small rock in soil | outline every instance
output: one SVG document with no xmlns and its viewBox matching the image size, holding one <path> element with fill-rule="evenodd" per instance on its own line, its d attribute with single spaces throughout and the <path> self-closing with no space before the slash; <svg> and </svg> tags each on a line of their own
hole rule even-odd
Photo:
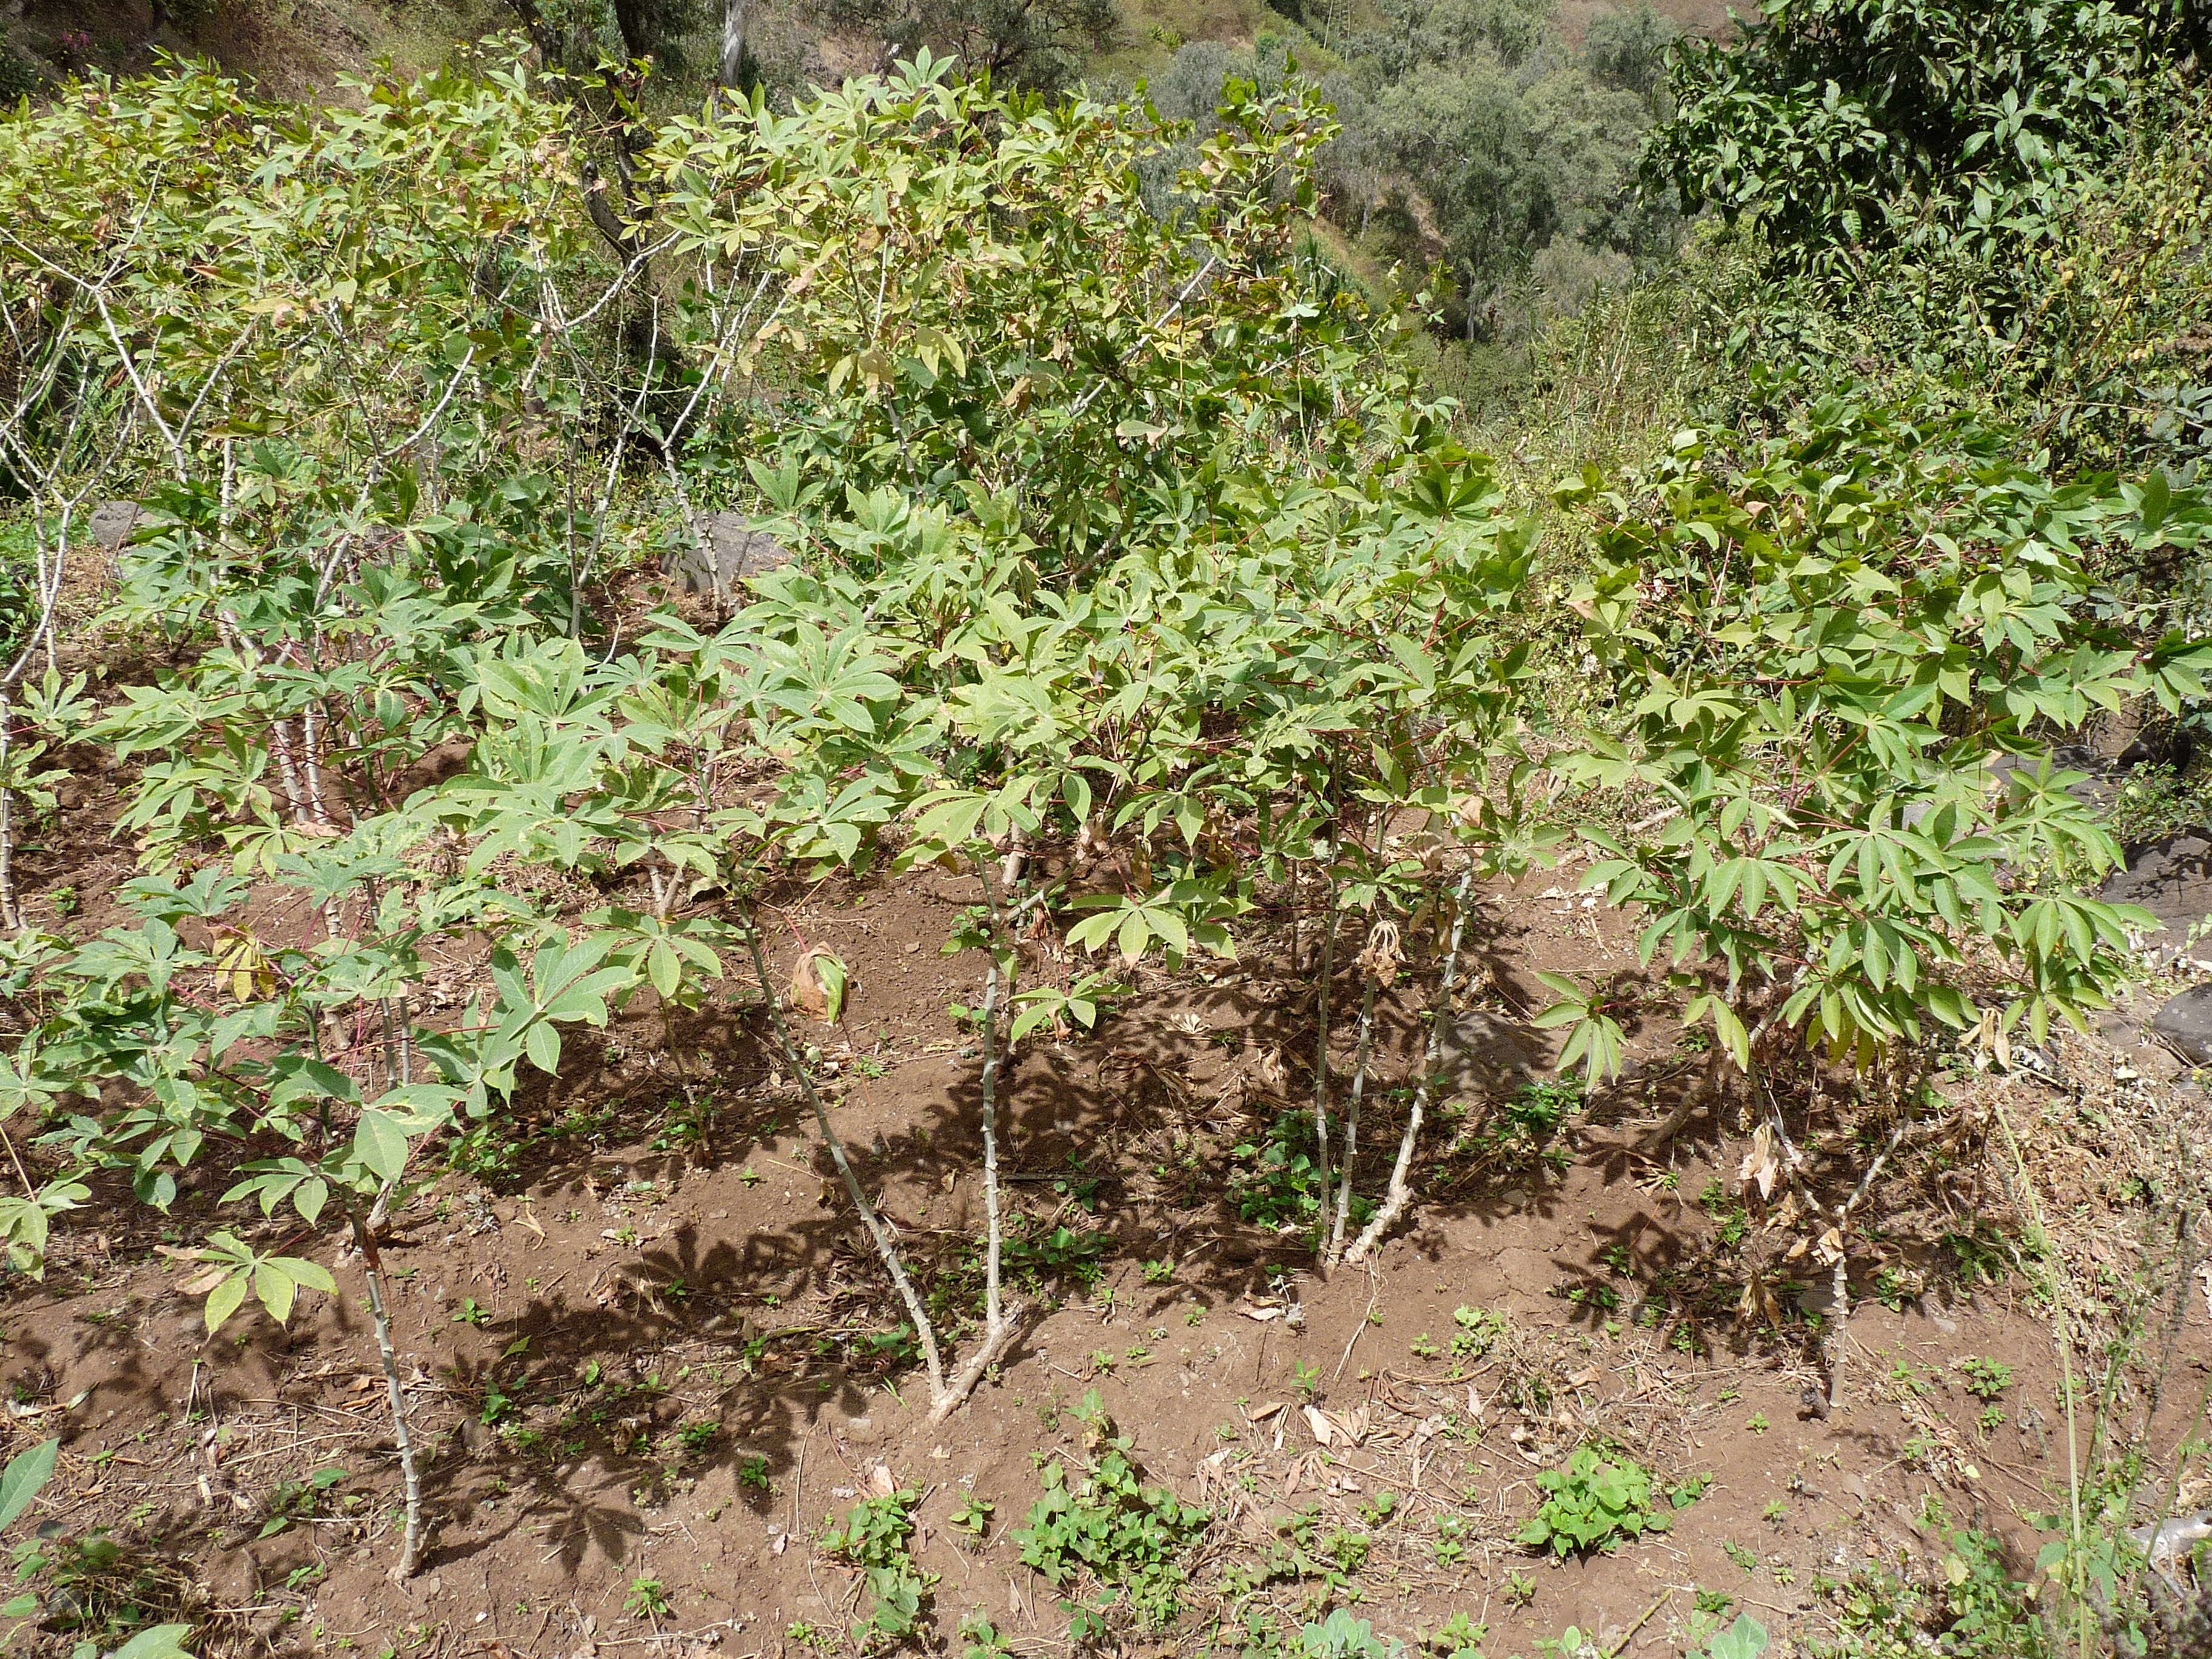
<svg viewBox="0 0 2212 1659">
<path fill-rule="evenodd" d="M 1442 1047 L 1439 1094 L 1445 1098 L 1482 1092 L 1510 1091 L 1527 1080 L 1539 1065 L 1538 1039 L 1499 1014 L 1475 1009 L 1455 1016 L 1448 1024 Z"/>
<path fill-rule="evenodd" d="M 2191 988 L 2169 1000 L 2159 1012 L 2153 1022 L 2154 1030 L 2198 1065 L 2212 1064 L 2212 983 Z"/>
<path fill-rule="evenodd" d="M 2166 925 L 2166 933 L 2152 942 L 2166 955 L 2178 953 L 2191 923 L 2212 913 L 2212 842 L 2201 832 L 2185 831 L 2132 849 L 2125 868 L 2112 873 L 2098 888 L 2096 896 L 2109 902 L 2135 904 L 2148 909 Z"/>
<path fill-rule="evenodd" d="M 92 511 L 88 524 L 88 533 L 93 543 L 102 549 L 112 550 L 118 547 L 133 529 L 141 510 L 137 502 L 118 500 L 104 502 Z"/>
<path fill-rule="evenodd" d="M 661 556 L 661 572 L 678 577 L 690 592 L 728 598 L 741 580 L 776 569 L 791 561 L 792 552 L 771 536 L 752 530 L 743 514 L 717 512 L 699 520 L 700 545 L 672 550 Z"/>
</svg>

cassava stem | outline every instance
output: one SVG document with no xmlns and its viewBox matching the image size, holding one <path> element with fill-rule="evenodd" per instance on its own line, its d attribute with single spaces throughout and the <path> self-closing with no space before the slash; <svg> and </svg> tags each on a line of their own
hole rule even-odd
<svg viewBox="0 0 2212 1659">
<path fill-rule="evenodd" d="M 1316 1168 L 1321 1192 L 1325 1195 L 1330 1190 L 1330 1161 L 1328 1123 L 1329 1076 L 1328 1046 L 1331 984 L 1337 921 L 1334 876 L 1325 878 L 1325 916 L 1317 996 L 1317 1030 L 1315 1069 L 1314 1114 L 1316 1146 Z"/>
<path fill-rule="evenodd" d="M 1471 864 L 1456 890 L 1455 916 L 1445 966 L 1434 1004 L 1420 1079 L 1394 1168 L 1384 1204 L 1349 1250 L 1345 1259 L 1355 1264 L 1363 1261 L 1399 1218 L 1412 1198 L 1408 1174 L 1425 1111 L 1432 1097 L 1440 1067 L 1443 1036 L 1456 979 L 1457 962 L 1463 939 L 1474 866 Z"/>
<path fill-rule="evenodd" d="M 387 1389 L 387 1396 L 404 1484 L 405 1516 L 401 1554 L 391 1575 L 401 1582 L 412 1576 L 416 1565 L 422 1534 L 420 1479 L 406 1417 L 395 1350 L 383 1295 L 380 1258 L 373 1226 L 364 1220 L 355 1206 L 346 1206 L 356 1245 L 363 1257 L 369 1306 Z M 379 1196 L 378 1208 L 382 1209 L 390 1192 L 388 1188 Z"/>
<path fill-rule="evenodd" d="M 987 978 L 981 1016 L 982 1065 L 980 1085 L 985 1204 L 987 1218 L 986 1329 L 982 1343 L 933 1401 L 928 1420 L 939 1423 L 966 1400 L 1003 1346 L 1011 1328 L 1002 1304 L 1001 1267 L 1002 1239 L 996 1145 L 996 1100 L 1000 1058 L 995 1019 L 1001 996 L 997 945 L 1004 939 L 1009 956 L 1005 987 L 1006 999 L 1012 1002 L 1019 960 L 997 894 L 993 886 L 988 860 L 979 854 L 974 861 L 992 915 L 994 937 L 987 949 Z"/>
<path fill-rule="evenodd" d="M 1340 1171 L 1335 1212 L 1327 1261 L 1333 1267 L 1341 1259 L 1348 1218 L 1360 1112 L 1371 1044 L 1374 1006 L 1377 977 L 1363 964 L 1364 988 L 1353 1074 L 1348 1096 L 1343 1159 Z"/>
<path fill-rule="evenodd" d="M 763 989 L 772 1028 L 783 1054 L 813 1109 L 819 1133 L 915 1327 L 928 1372 L 933 1400 L 941 1399 L 945 1389 L 942 1358 L 933 1327 L 906 1273 L 894 1239 L 864 1189 L 830 1121 L 827 1109 L 789 1034 L 767 966 L 757 926 L 749 909 L 739 908 L 739 922 Z"/>
<path fill-rule="evenodd" d="M 12 858 L 12 792 L 0 781 L 0 922 L 12 931 L 21 931 L 21 922 L 15 896 Z M 9 727 L 11 712 L 8 697 L 0 693 L 0 780 L 5 779 L 9 755 Z"/>
</svg>

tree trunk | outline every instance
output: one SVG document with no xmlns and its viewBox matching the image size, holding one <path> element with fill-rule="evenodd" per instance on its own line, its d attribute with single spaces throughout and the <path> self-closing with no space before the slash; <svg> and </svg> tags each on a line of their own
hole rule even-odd
<svg viewBox="0 0 2212 1659">
<path fill-rule="evenodd" d="M 743 90 L 740 79 L 743 63 L 748 0 L 725 0 L 724 5 L 719 84 L 734 102 Z"/>
<path fill-rule="evenodd" d="M 613 9 L 627 55 L 633 60 L 651 59 L 657 52 L 659 19 L 652 0 L 614 0 Z"/>
</svg>

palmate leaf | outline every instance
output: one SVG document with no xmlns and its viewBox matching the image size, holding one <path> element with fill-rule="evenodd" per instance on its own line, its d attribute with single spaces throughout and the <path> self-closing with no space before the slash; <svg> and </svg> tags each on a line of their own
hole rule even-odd
<svg viewBox="0 0 2212 1659">
<path fill-rule="evenodd" d="M 2095 482 L 2066 491 L 1928 447 L 1955 440 L 1840 405 L 1815 416 L 1732 472 L 1704 459 L 1697 435 L 1653 469 L 1668 511 L 1647 523 L 1629 494 L 1606 504 L 1601 557 L 1576 607 L 1632 727 L 1558 763 L 1580 781 L 1636 784 L 1679 809 L 1632 849 L 1593 827 L 1584 836 L 1601 853 L 1585 882 L 1645 911 L 1638 950 L 1726 970 L 1729 1013 L 1704 996 L 1691 1004 L 1741 1066 L 1748 1046 L 1737 1035 L 1780 975 L 1800 979 L 1778 1011 L 1781 1022 L 1858 1066 L 1935 1025 L 1971 1025 L 1974 1005 L 1939 978 L 1979 942 L 2010 960 L 2018 1018 L 2076 1019 L 2109 998 L 2141 923 L 2075 892 L 2115 857 L 2109 838 L 2047 765 L 2011 770 L 1992 799 L 1984 765 L 1999 750 L 2033 753 L 2027 721 L 2067 726 L 2153 688 L 2123 638 L 2098 619 L 2077 550 L 2109 533 L 2121 492 Z M 1577 1005 L 1546 1011 L 1586 1065 L 1606 1054 L 1608 1035 Z M 1984 717 L 1956 738 L 1936 726 L 1945 701 L 1978 703 Z M 2001 877 L 2027 867 L 2056 872 L 2040 891 Z M 1838 487 L 1839 454 L 1869 482 Z"/>
</svg>

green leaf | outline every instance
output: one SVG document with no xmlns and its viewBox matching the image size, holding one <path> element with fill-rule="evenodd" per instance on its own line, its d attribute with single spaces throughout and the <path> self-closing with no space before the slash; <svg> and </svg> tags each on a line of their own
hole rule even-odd
<svg viewBox="0 0 2212 1659">
<path fill-rule="evenodd" d="M 1711 1659 L 1759 1659 L 1770 1644 L 1769 1634 L 1762 1624 L 1747 1613 L 1741 1613 L 1729 1628 L 1716 1635 L 1710 1643 L 1708 1650 Z"/>
<path fill-rule="evenodd" d="M 550 1075 L 556 1074 L 562 1041 L 557 1028 L 548 1020 L 540 1020 L 532 1024 L 524 1033 L 523 1053 L 538 1069 Z"/>
<path fill-rule="evenodd" d="M 249 1290 L 251 1275 L 248 1270 L 241 1268 L 229 1275 L 210 1293 L 204 1312 L 206 1328 L 210 1334 L 216 1333 L 244 1301 Z"/>
<path fill-rule="evenodd" d="M 823 989 L 826 1019 L 832 1024 L 841 1021 L 845 1004 L 848 984 L 848 969 L 841 958 L 826 950 L 818 950 L 813 954 L 812 965 Z"/>
<path fill-rule="evenodd" d="M 319 1264 L 300 1258 L 285 1256 L 269 1258 L 272 1264 L 299 1286 L 335 1296 L 338 1288 L 331 1274 Z"/>
<path fill-rule="evenodd" d="M 362 1164 L 386 1182 L 397 1181 L 404 1172 L 409 1154 L 409 1139 L 395 1116 L 375 1107 L 362 1110 L 354 1138 L 354 1150 Z"/>
<path fill-rule="evenodd" d="M 183 1643 L 191 1635 L 191 1626 L 180 1624 L 150 1626 L 135 1635 L 125 1646 L 109 1656 L 109 1659 L 193 1659 Z"/>
<path fill-rule="evenodd" d="M 59 1438 L 50 1438 L 15 1456 L 0 1473 L 0 1528 L 4 1528 L 27 1507 L 50 1481 L 57 1464 Z"/>
<path fill-rule="evenodd" d="M 296 1291 L 295 1282 L 272 1261 L 265 1260 L 256 1264 L 252 1275 L 253 1291 L 272 1319 L 281 1326 L 288 1321 Z"/>
</svg>

